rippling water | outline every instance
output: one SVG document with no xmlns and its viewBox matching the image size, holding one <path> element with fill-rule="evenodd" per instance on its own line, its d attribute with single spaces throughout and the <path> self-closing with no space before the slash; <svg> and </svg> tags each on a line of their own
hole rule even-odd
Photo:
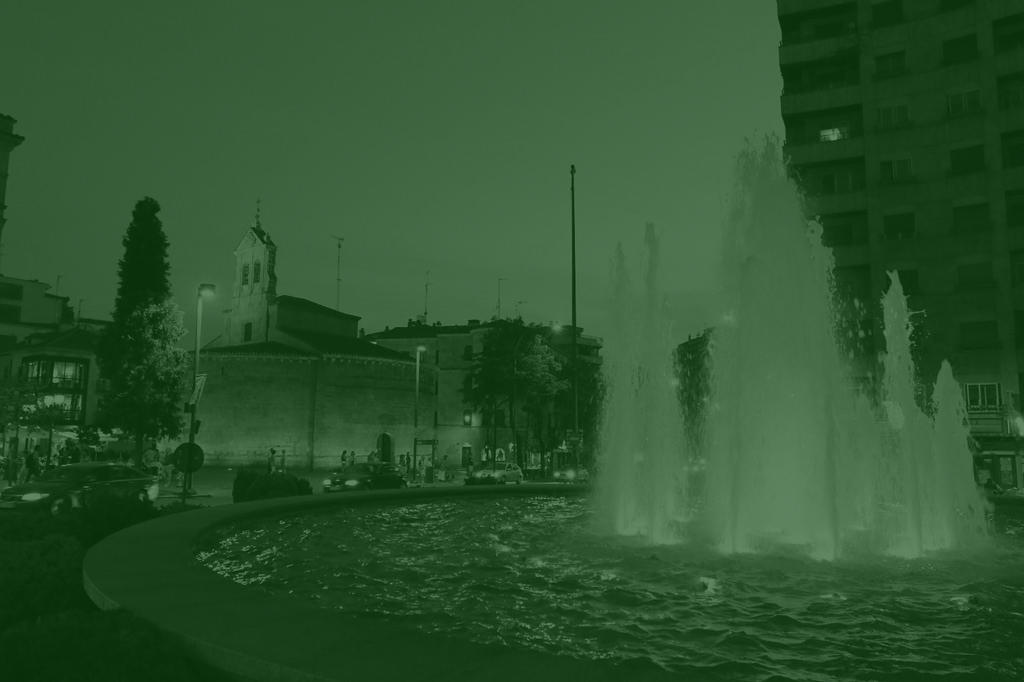
<svg viewBox="0 0 1024 682">
<path fill-rule="evenodd" d="M 633 539 L 596 534 L 586 498 L 516 498 L 340 509 L 277 520 L 261 519 L 211 535 L 198 557 L 206 566 L 231 579 L 285 598 L 315 600 L 322 606 L 370 618 L 385 618 L 433 632 L 581 657 L 650 663 L 705 679 L 742 680 L 911 680 L 943 675 L 943 680 L 1024 680 L 1024 518 L 996 517 L 997 534 L 989 550 L 969 556 L 953 553 L 912 560 L 873 557 L 829 563 L 783 552 L 767 555 L 720 555 L 700 545 L 652 546 Z"/>
</svg>

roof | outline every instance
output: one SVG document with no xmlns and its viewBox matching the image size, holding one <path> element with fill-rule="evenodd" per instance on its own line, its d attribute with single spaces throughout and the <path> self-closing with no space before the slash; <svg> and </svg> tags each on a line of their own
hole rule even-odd
<svg viewBox="0 0 1024 682">
<path fill-rule="evenodd" d="M 354 319 L 357 320 L 362 319 L 358 316 L 341 312 L 305 299 L 287 295 L 278 295 L 276 298 L 278 304 L 284 304 L 288 307 L 293 307 L 299 309 L 303 309 L 323 314 L 328 314 L 350 320 Z"/>
<path fill-rule="evenodd" d="M 327 355 L 349 355 L 362 357 L 410 360 L 410 355 L 404 353 L 385 348 L 361 339 L 328 334 L 316 333 L 279 327 L 279 331 L 311 346 L 318 352 Z"/>
<path fill-rule="evenodd" d="M 9 349 L 25 350 L 32 349 L 46 349 L 90 353 L 95 352 L 101 333 L 87 329 L 76 327 L 65 331 L 32 334 L 22 341 Z"/>
<path fill-rule="evenodd" d="M 249 355 L 288 355 L 293 356 L 316 357 L 314 354 L 277 342 L 268 342 L 264 343 L 250 343 L 231 346 L 225 346 L 201 349 L 201 355 L 229 354 L 234 355 L 240 354 Z"/>
<path fill-rule="evenodd" d="M 489 326 L 490 323 L 485 322 L 478 325 L 448 325 L 444 326 L 418 325 L 399 327 L 365 335 L 365 339 L 401 339 L 434 338 L 441 335 L 467 333 L 471 330 Z"/>
</svg>

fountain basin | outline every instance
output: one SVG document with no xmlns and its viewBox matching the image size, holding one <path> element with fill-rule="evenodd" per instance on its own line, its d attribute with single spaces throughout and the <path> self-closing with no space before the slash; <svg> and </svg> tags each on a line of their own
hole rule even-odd
<svg viewBox="0 0 1024 682">
<path fill-rule="evenodd" d="M 197 561 L 196 550 L 203 537 L 216 530 L 248 520 L 362 505 L 400 504 L 458 498 L 547 495 L 574 496 L 587 491 L 570 487 L 525 484 L 518 486 L 417 489 L 336 495 L 313 495 L 222 506 L 176 514 L 124 529 L 92 547 L 83 564 L 83 583 L 88 596 L 102 609 L 124 608 L 145 619 L 182 642 L 191 657 L 238 680 L 254 681 L 407 680 L 523 680 L 561 682 L 568 679 L 616 680 L 627 674 L 631 679 L 658 681 L 673 679 L 669 673 L 640 666 L 636 669 L 495 645 L 471 644 L 457 638 L 432 634 L 317 608 L 310 604 L 278 598 L 228 581 Z"/>
</svg>

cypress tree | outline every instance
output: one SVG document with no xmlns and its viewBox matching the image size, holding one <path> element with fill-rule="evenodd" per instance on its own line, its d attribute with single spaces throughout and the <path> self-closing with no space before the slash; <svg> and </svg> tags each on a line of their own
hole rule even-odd
<svg viewBox="0 0 1024 682">
<path fill-rule="evenodd" d="M 172 301 L 169 278 L 168 241 L 158 214 L 160 207 L 155 199 L 147 197 L 137 202 L 123 240 L 124 254 L 119 262 L 119 280 L 112 323 L 101 339 L 97 358 L 102 374 L 110 383 L 110 388 L 100 407 L 100 424 L 104 429 L 119 428 L 134 436 L 137 453 L 141 455 L 143 440 L 178 435 L 181 429 L 180 400 L 187 380 L 186 354 L 175 346 L 185 332 L 180 312 Z"/>
</svg>

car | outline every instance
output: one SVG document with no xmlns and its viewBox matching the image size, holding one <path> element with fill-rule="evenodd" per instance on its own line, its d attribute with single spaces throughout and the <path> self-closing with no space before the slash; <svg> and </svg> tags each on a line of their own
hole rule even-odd
<svg viewBox="0 0 1024 682">
<path fill-rule="evenodd" d="M 352 491 L 363 491 L 377 489 L 400 489 L 409 487 L 406 476 L 395 464 L 385 463 L 360 463 L 332 472 L 331 477 L 323 480 L 323 489 L 324 493 Z"/>
<path fill-rule="evenodd" d="M 156 477 L 127 465 L 99 462 L 90 462 L 58 466 L 44 473 L 37 480 L 12 486 L 0 491 L 0 511 L 36 510 L 48 512 L 53 515 L 62 515 L 76 508 L 82 508 L 98 497 L 111 494 L 123 498 L 135 498 L 145 502 L 154 502 L 159 495 L 159 483 Z"/>
<path fill-rule="evenodd" d="M 584 468 L 574 469 L 576 468 L 565 468 L 567 469 L 556 470 L 553 475 L 556 482 L 562 482 L 568 484 L 579 484 L 588 483 L 590 479 L 588 470 Z"/>
<path fill-rule="evenodd" d="M 475 472 L 465 480 L 465 485 L 498 484 L 504 484 L 510 482 L 521 484 L 524 478 L 523 472 L 517 464 L 497 462 L 493 468 L 483 468 Z"/>
</svg>

